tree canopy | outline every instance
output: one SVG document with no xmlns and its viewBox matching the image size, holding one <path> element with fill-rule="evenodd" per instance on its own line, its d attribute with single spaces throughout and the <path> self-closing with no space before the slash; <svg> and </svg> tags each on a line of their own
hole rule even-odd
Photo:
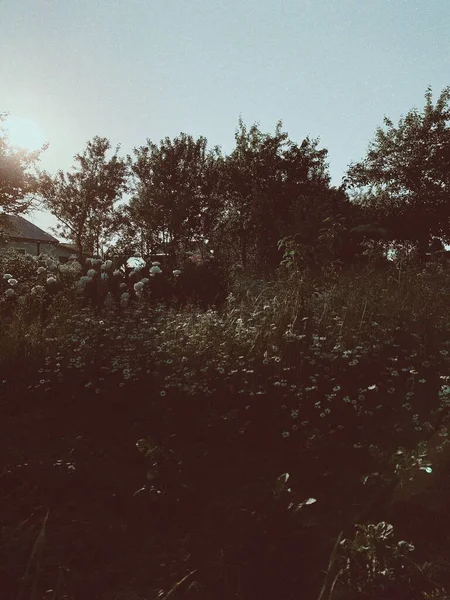
<svg viewBox="0 0 450 600">
<path fill-rule="evenodd" d="M 32 207 L 35 200 L 38 189 L 38 180 L 35 168 L 43 151 L 48 147 L 45 145 L 39 150 L 31 152 L 21 148 L 15 148 L 10 144 L 7 133 L 2 125 L 8 117 L 7 113 L 0 113 L 0 214 L 20 214 L 26 212 Z"/>
<path fill-rule="evenodd" d="M 450 205 L 448 198 L 450 191 L 450 86 L 441 91 L 441 95 L 433 105 L 431 87 L 426 90 L 424 108 L 422 112 L 413 109 L 400 119 L 396 127 L 390 118 L 384 117 L 384 126 L 376 130 L 375 138 L 369 146 L 366 157 L 360 162 L 350 164 L 345 180 L 346 189 L 358 191 L 358 199 L 374 219 L 392 229 L 398 238 L 416 240 L 423 257 L 433 236 L 437 236 L 450 244 Z"/>
<path fill-rule="evenodd" d="M 316 244 L 324 218 L 341 212 L 344 195 L 331 188 L 326 158 L 328 153 L 326 149 L 319 149 L 319 139 L 306 138 L 299 144 L 292 142 L 287 133 L 282 131 L 282 121 L 277 122 L 274 134 L 262 133 L 256 123 L 248 129 L 240 118 L 235 135 L 236 144 L 234 149 L 224 162 L 224 182 L 222 188 L 226 198 L 227 224 L 234 247 L 239 250 L 239 260 L 245 267 L 251 257 L 259 270 L 271 271 L 279 264 L 281 257 L 277 244 L 281 238 L 295 235 L 304 246 Z"/>
<path fill-rule="evenodd" d="M 45 172 L 41 173 L 39 191 L 46 207 L 60 222 L 56 229 L 76 244 L 80 258 L 84 252 L 94 253 L 98 251 L 99 245 L 113 230 L 115 205 L 127 188 L 128 167 L 125 159 L 118 157 L 119 145 L 109 160 L 106 156 L 111 145 L 108 139 L 95 136 L 87 145 L 82 154 L 78 154 L 74 157 L 77 165 L 73 167 L 74 172 L 58 171 L 56 175 L 52 176 Z"/>
<path fill-rule="evenodd" d="M 214 226 L 219 210 L 217 190 L 219 175 L 216 165 L 221 153 L 217 147 L 208 151 L 206 138 L 200 136 L 196 141 L 192 136 L 182 133 L 172 140 L 167 137 L 158 145 L 147 139 L 146 145 L 134 149 L 133 156 L 128 158 L 133 179 L 132 198 L 124 215 L 128 220 L 129 225 L 134 224 L 139 227 L 140 233 L 146 240 L 149 247 L 162 249 L 166 252 L 175 256 L 189 248 L 190 244 L 205 237 Z"/>
</svg>

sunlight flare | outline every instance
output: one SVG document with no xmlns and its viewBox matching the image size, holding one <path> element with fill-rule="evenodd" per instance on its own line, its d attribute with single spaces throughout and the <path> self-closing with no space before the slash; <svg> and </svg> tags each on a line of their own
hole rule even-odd
<svg viewBox="0 0 450 600">
<path fill-rule="evenodd" d="M 16 117 L 8 117 L 2 127 L 6 134 L 12 146 L 17 147 L 31 151 L 39 150 L 47 142 L 45 134 L 41 127 L 34 121 L 28 118 Z"/>
</svg>

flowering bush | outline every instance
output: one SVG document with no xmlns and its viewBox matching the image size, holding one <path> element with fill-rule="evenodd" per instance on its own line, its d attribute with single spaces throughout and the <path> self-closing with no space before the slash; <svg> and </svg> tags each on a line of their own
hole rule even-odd
<svg viewBox="0 0 450 600">
<path fill-rule="evenodd" d="M 337 278 L 331 271 L 318 280 L 308 275 L 270 281 L 254 280 L 243 271 L 236 277 L 222 309 L 205 311 L 187 303 L 192 297 L 207 301 L 208 288 L 202 288 L 212 266 L 187 264 L 172 270 L 153 264 L 124 273 L 115 265 L 93 259 L 71 281 L 49 262 L 36 263 L 29 280 L 30 294 L 21 294 L 22 280 L 12 268 L 0 274 L 2 290 L 12 290 L 1 301 L 14 309 L 17 318 L 7 330 L 18 371 L 23 373 L 33 351 L 43 362 L 22 379 L 4 385 L 16 386 L 36 410 L 48 411 L 44 425 L 55 425 L 53 435 L 32 423 L 24 434 L 52 439 L 51 460 L 65 452 L 70 475 L 46 473 L 44 467 L 35 466 L 49 490 L 61 485 L 89 523 L 108 511 L 114 493 L 124 522 L 119 553 L 129 551 L 132 537 L 152 531 L 152 547 L 161 542 L 175 569 L 168 579 L 180 581 L 187 567 L 191 573 L 199 564 L 210 577 L 199 576 L 209 595 L 252 597 L 291 597 L 293 589 L 313 598 L 327 560 L 330 535 L 341 524 L 358 523 L 358 535 L 349 535 L 341 547 L 340 577 L 336 581 L 336 593 L 387 594 L 394 590 L 397 598 L 419 598 L 422 590 L 411 566 L 411 547 L 393 540 L 390 522 L 417 546 L 416 521 L 401 515 L 394 521 L 383 513 L 389 509 L 380 504 L 374 525 L 356 522 L 356 515 L 392 477 L 430 476 L 447 447 L 443 440 L 435 446 L 435 456 L 424 442 L 449 404 L 450 341 L 446 300 L 439 292 L 450 282 L 444 274 L 425 285 L 412 272 L 399 282 L 359 272 Z M 26 311 L 51 300 L 53 309 L 40 327 L 23 326 Z M 27 480 L 14 473 L 12 498 L 32 497 L 42 503 L 39 486 L 21 489 Z M 217 565 L 239 565 L 242 590 L 229 574 L 217 575 Z M 177 514 L 177 527 L 184 536 L 160 527 L 169 511 Z M 90 548 L 92 529 L 79 529 L 84 548 Z M 65 513 L 69 538 L 73 539 L 73 507 Z M 145 463 L 138 463 L 129 441 L 135 441 Z M 93 487 L 87 503 L 75 494 Z M 26 306 L 14 301 L 17 292 L 26 297 Z M 52 297 L 50 287 L 59 283 L 63 288 Z M 131 494 L 143 468 L 141 488 Z M 29 456 L 38 451 L 43 447 L 34 442 Z M 432 558 L 426 547 L 420 561 Z M 142 569 L 148 581 L 148 556 Z M 60 539 L 59 549 L 64 555 L 66 540 Z M 439 514 L 438 532 L 446 530 Z M 145 590 L 146 598 L 158 595 L 152 590 Z M 167 550 L 168 538 L 178 550 Z M 400 596 L 396 581 L 406 587 Z M 167 564 L 155 555 L 155 565 Z M 131 563 L 134 577 L 137 555 Z M 22 421 L 13 434 L 20 435 Z M 192 540 L 184 532 L 196 532 Z"/>
<path fill-rule="evenodd" d="M 365 594 L 383 593 L 400 594 L 405 588 L 409 586 L 414 575 L 414 568 L 409 559 L 409 554 L 415 550 L 413 545 L 403 540 L 394 541 L 394 527 L 390 524 L 383 521 L 377 524 L 357 525 L 355 535 L 352 540 L 344 539 L 341 542 L 342 575 L 339 584 L 347 589 Z M 418 576 L 419 569 L 415 568 Z"/>
</svg>

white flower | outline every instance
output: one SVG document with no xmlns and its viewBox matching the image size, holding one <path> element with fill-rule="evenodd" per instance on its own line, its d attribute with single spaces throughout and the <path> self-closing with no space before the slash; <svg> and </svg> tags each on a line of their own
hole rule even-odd
<svg viewBox="0 0 450 600">
<path fill-rule="evenodd" d="M 141 281 L 142 284 L 145 284 L 149 282 L 149 279 L 147 278 L 142 278 Z"/>
<path fill-rule="evenodd" d="M 81 278 L 80 276 L 79 284 L 84 285 L 91 281 L 92 281 L 91 277 L 87 276 L 82 276 Z"/>
<path fill-rule="evenodd" d="M 123 307 L 126 307 L 128 304 L 130 298 L 130 294 L 128 292 L 124 292 L 121 296 L 120 302 Z"/>
<path fill-rule="evenodd" d="M 89 269 L 87 272 L 87 276 L 92 277 L 94 277 L 96 275 L 96 271 L 93 269 Z"/>
<path fill-rule="evenodd" d="M 126 289 L 127 288 L 127 284 L 125 283 L 121 283 L 119 287 L 122 289 Z"/>
<path fill-rule="evenodd" d="M 126 263 L 126 267 L 131 268 L 135 268 L 141 269 L 145 266 L 145 262 L 141 257 L 137 256 L 133 256 L 128 259 Z"/>
<path fill-rule="evenodd" d="M 8 284 L 12 286 L 13 288 L 16 284 L 17 286 L 18 281 L 16 279 L 12 278 L 8 280 Z"/>
<path fill-rule="evenodd" d="M 31 294 L 35 294 L 44 292 L 45 290 L 44 286 L 39 285 L 35 285 L 31 290 Z"/>
<path fill-rule="evenodd" d="M 142 291 L 144 285 L 141 281 L 134 284 L 134 289 L 137 293 L 137 291 Z"/>
<path fill-rule="evenodd" d="M 5 291 L 5 296 L 7 297 L 11 297 L 15 295 L 14 289 L 10 288 Z"/>
<path fill-rule="evenodd" d="M 82 265 L 76 260 L 74 260 L 67 264 L 67 266 L 68 270 L 73 273 L 81 273 L 82 269 Z"/>
<path fill-rule="evenodd" d="M 47 268 L 51 269 L 55 269 L 56 267 L 56 262 L 51 258 L 49 258 L 45 261 L 46 263 Z"/>
<path fill-rule="evenodd" d="M 103 281 L 107 281 L 109 278 L 107 273 L 102 273 L 101 276 L 101 280 Z"/>
<path fill-rule="evenodd" d="M 150 274 L 161 273 L 162 273 L 162 271 L 158 265 L 155 265 L 150 268 Z"/>
<path fill-rule="evenodd" d="M 51 285 L 56 283 L 56 281 L 55 277 L 48 277 L 47 280 L 47 285 Z"/>
<path fill-rule="evenodd" d="M 102 264 L 101 269 L 102 270 L 106 270 L 111 268 L 113 264 L 111 260 L 107 260 Z"/>
<path fill-rule="evenodd" d="M 46 272 L 46 268 L 42 266 L 40 266 L 37 270 L 37 274 L 41 274 Z"/>
<path fill-rule="evenodd" d="M 13 275 L 9 274 L 4 274 L 3 277 L 3 279 L 8 280 L 13 278 Z"/>
<path fill-rule="evenodd" d="M 181 274 L 181 270 L 173 270 L 173 275 L 176 277 L 180 275 Z"/>
<path fill-rule="evenodd" d="M 113 271 L 113 276 L 117 277 L 120 276 L 122 275 L 120 274 L 122 274 L 120 270 L 117 269 Z"/>
<path fill-rule="evenodd" d="M 105 301 L 105 306 L 108 308 L 112 308 L 114 304 L 114 300 L 113 296 L 111 292 L 108 292 Z M 103 325 L 103 322 L 102 323 Z"/>
<path fill-rule="evenodd" d="M 153 261 L 152 264 L 152 266 L 160 266 L 161 263 L 157 261 Z"/>
</svg>

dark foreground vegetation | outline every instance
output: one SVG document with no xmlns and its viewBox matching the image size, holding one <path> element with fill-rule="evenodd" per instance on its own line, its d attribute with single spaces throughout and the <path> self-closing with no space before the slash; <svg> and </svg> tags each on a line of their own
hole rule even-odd
<svg viewBox="0 0 450 600">
<path fill-rule="evenodd" d="M 112 307 L 95 316 L 90 306 L 81 309 L 62 294 L 54 299 L 51 320 L 25 325 L 26 314 L 17 310 L 15 320 L 3 321 L 3 364 L 9 364 L 1 383 L 2 471 L 0 567 L 4 598 L 295 598 L 318 598 L 325 583 L 325 598 L 444 598 L 450 574 L 446 409 L 450 397 L 448 304 L 450 277 L 442 268 L 392 264 L 386 272 L 326 270 L 320 278 L 296 272 L 265 283 L 235 273 L 226 305 L 219 311 L 150 303 L 143 298 L 125 308 Z"/>
<path fill-rule="evenodd" d="M 281 599 L 348 600 L 352 599 L 445 600 L 450 597 L 450 518 L 448 420 L 450 401 L 450 279 L 444 246 L 450 243 L 448 203 L 450 142 L 450 89 L 444 90 L 434 107 L 428 90 L 423 115 L 413 110 L 396 127 L 386 118 L 364 160 L 351 166 L 340 189 L 330 186 L 325 153 L 314 139 L 292 144 L 279 123 L 273 136 L 239 123 L 235 150 L 227 157 L 186 135 L 134 149 L 134 157 L 105 159 L 110 142 L 96 136 L 76 159 L 75 173 L 29 173 L 39 156 L 13 150 L 0 134 L 0 208 L 3 213 L 25 213 L 34 194 L 59 220 L 78 253 L 64 266 L 48 256 L 22 256 L 14 251 L 11 232 L 2 231 L 0 244 L 0 597 L 15 600 Z M 116 206 L 126 191 L 132 195 L 128 204 Z"/>
</svg>

